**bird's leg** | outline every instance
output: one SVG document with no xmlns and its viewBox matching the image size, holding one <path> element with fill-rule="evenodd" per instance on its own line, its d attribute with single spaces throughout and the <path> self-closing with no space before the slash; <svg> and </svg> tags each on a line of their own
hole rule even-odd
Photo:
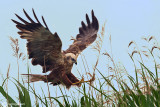
<svg viewBox="0 0 160 107">
<path fill-rule="evenodd" d="M 74 85 L 80 84 L 84 82 L 84 78 L 82 77 L 83 78 L 79 81 L 71 84 Z"/>
<path fill-rule="evenodd" d="M 66 88 L 71 88 L 69 87 L 73 84 L 72 83 L 69 79 L 65 73 L 63 74 L 62 75 L 62 81 L 66 86 Z"/>
<path fill-rule="evenodd" d="M 88 82 L 92 83 L 95 79 L 95 73 L 93 73 L 93 77 L 90 73 L 90 75 L 92 78 L 90 80 L 86 81 L 85 82 L 83 76 L 82 79 L 78 82 L 72 83 L 72 85 L 80 84 L 83 83 Z"/>
<path fill-rule="evenodd" d="M 84 81 L 84 80 L 83 76 L 82 79 L 78 82 L 72 83 L 72 85 L 75 85 L 87 82 L 91 82 L 91 79 L 87 81 Z"/>
<path fill-rule="evenodd" d="M 72 83 L 73 86 L 73 83 L 79 82 L 79 81 L 72 73 L 68 73 L 67 76 L 70 80 Z M 79 87 L 82 85 L 80 84 L 74 84 L 77 85 Z"/>
</svg>

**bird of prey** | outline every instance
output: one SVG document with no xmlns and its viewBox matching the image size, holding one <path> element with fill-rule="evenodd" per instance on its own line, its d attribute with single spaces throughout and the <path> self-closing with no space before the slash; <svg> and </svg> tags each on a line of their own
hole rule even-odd
<svg viewBox="0 0 160 107">
<path fill-rule="evenodd" d="M 79 28 L 79 32 L 73 42 L 73 44 L 71 44 L 67 50 L 62 50 L 62 42 L 57 33 L 56 31 L 53 35 L 53 33 L 51 33 L 42 15 L 42 19 L 44 25 L 41 24 L 36 15 L 34 9 L 32 9 L 34 17 L 36 21 L 33 20 L 27 13 L 23 8 L 23 10 L 26 17 L 27 17 L 28 21 L 25 20 L 19 16 L 20 15 L 15 14 L 17 17 L 21 22 L 12 19 L 12 20 L 16 25 L 16 27 L 20 30 L 18 33 L 22 39 L 26 39 L 27 41 L 27 45 L 26 45 L 29 57 L 30 60 L 31 58 L 32 65 L 41 65 L 44 73 L 51 71 L 48 75 L 28 74 L 23 74 L 29 76 L 29 82 L 34 82 L 39 81 L 50 82 L 53 86 L 57 85 L 62 84 L 66 86 L 66 88 L 70 88 L 73 85 L 79 86 L 81 85 L 80 80 L 77 79 L 71 72 L 74 63 L 77 64 L 77 58 L 81 52 L 85 49 L 92 43 L 96 40 L 99 27 L 99 24 L 97 19 L 94 14 L 94 13 L 93 9 L 91 13 L 92 15 L 92 21 L 90 21 L 89 17 L 86 13 L 86 18 L 87 24 L 85 24 L 82 20 L 81 25 L 83 25 Z M 73 84 L 76 83 L 78 84 Z"/>
</svg>

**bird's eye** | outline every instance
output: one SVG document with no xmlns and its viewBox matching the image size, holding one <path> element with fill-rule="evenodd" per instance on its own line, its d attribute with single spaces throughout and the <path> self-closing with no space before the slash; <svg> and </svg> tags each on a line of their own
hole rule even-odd
<svg viewBox="0 0 160 107">
<path fill-rule="evenodd" d="M 72 58 L 72 61 L 74 61 L 76 60 Z"/>
<path fill-rule="evenodd" d="M 71 58 L 68 56 L 67 59 L 68 60 Z"/>
</svg>

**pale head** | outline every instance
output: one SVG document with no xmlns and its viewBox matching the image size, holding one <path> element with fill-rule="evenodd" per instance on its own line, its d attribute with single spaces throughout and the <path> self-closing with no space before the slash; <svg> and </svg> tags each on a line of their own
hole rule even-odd
<svg viewBox="0 0 160 107">
<path fill-rule="evenodd" d="M 66 60 L 69 61 L 67 62 L 71 64 L 75 63 L 77 66 L 77 59 L 75 54 L 71 53 L 66 53 L 68 54 L 65 54 Z"/>
</svg>

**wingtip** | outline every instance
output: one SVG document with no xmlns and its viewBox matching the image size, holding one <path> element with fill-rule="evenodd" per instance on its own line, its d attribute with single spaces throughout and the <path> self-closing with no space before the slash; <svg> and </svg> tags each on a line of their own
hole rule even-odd
<svg viewBox="0 0 160 107">
<path fill-rule="evenodd" d="M 11 19 L 14 23 L 18 25 L 18 24 L 22 24 L 18 22 L 13 19 Z"/>
<path fill-rule="evenodd" d="M 35 18 L 36 18 L 36 15 L 34 9 L 32 7 L 32 11 Z"/>
<path fill-rule="evenodd" d="M 98 30 L 99 28 L 99 23 L 97 18 L 95 17 L 93 9 L 92 10 L 92 22 L 94 23 L 92 23 L 94 27 Z"/>
<path fill-rule="evenodd" d="M 26 12 L 24 8 L 23 7 L 23 12 Z"/>
<path fill-rule="evenodd" d="M 47 25 L 43 16 L 42 15 L 42 20 L 47 30 L 49 30 L 48 26 Z"/>
<path fill-rule="evenodd" d="M 90 18 L 89 17 L 87 13 L 86 14 L 86 19 Z"/>
<path fill-rule="evenodd" d="M 92 8 L 91 14 L 92 12 L 92 16 L 94 16 L 94 12 Z"/>
<path fill-rule="evenodd" d="M 89 29 L 90 27 L 90 20 L 88 14 L 86 14 L 86 19 Z"/>
<path fill-rule="evenodd" d="M 13 19 L 10 20 L 15 23 L 15 20 Z"/>
<path fill-rule="evenodd" d="M 23 7 L 23 11 L 26 16 L 26 12 L 24 8 Z"/>
<path fill-rule="evenodd" d="M 34 9 L 32 8 L 33 15 L 35 13 Z"/>
<path fill-rule="evenodd" d="M 88 14 L 86 12 L 86 17 L 88 17 Z"/>
<path fill-rule="evenodd" d="M 10 19 L 14 22 L 15 24 L 15 20 L 14 19 Z"/>
<path fill-rule="evenodd" d="M 35 12 L 33 8 L 32 7 L 32 11 L 35 18 L 38 23 L 41 24 L 37 17 Z"/>
<path fill-rule="evenodd" d="M 82 27 L 85 31 L 87 29 L 85 24 L 82 20 L 81 22 Z"/>
<path fill-rule="evenodd" d="M 32 12 L 35 13 L 34 9 L 32 7 Z"/>
<path fill-rule="evenodd" d="M 16 17 L 20 17 L 16 14 L 15 12 Z"/>
<path fill-rule="evenodd" d="M 96 24 L 95 28 L 98 30 L 99 28 L 99 23 L 97 18 L 95 16 Z"/>
</svg>

